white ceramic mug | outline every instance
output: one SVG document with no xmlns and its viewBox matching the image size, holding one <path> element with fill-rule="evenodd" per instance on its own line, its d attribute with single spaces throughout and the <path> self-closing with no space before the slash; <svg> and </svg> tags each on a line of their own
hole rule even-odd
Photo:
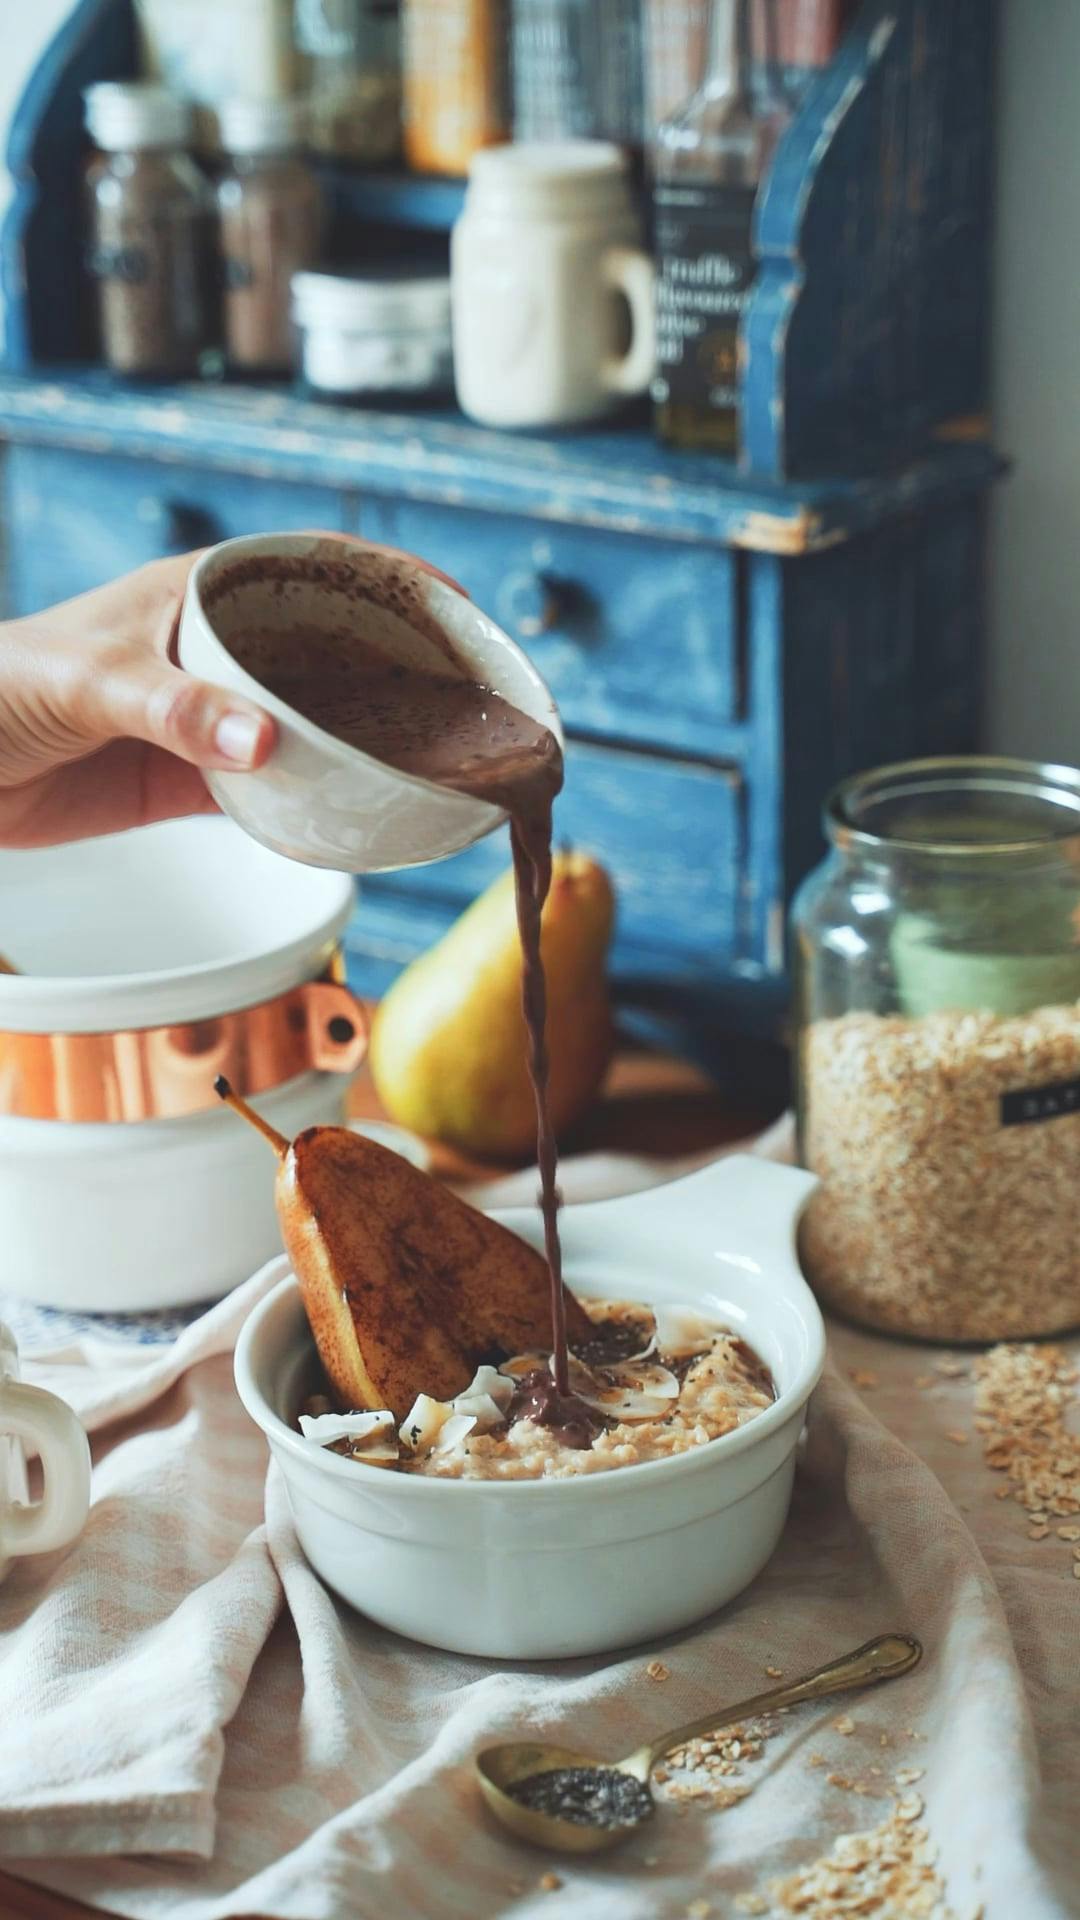
<svg viewBox="0 0 1080 1920">
<path fill-rule="evenodd" d="M 452 307 L 455 379 L 460 406 L 475 420 L 497 427 L 559 426 L 596 419 L 648 387 L 655 367 L 654 272 L 628 186 L 621 150 L 604 142 L 569 141 L 488 148 L 474 155 L 464 210 L 452 235 Z M 630 342 L 620 339 L 620 325 L 629 311 Z"/>
<path fill-rule="evenodd" d="M 72 1410 L 55 1395 L 19 1381 L 16 1341 L 8 1328 L 0 1322 L 0 1581 L 4 1578 L 15 1558 L 55 1550 L 70 1543 L 82 1530 L 90 1504 L 90 1455 L 86 1434 Z M 44 1485 L 39 1501 L 29 1501 L 24 1446 L 41 1455 Z"/>
<path fill-rule="evenodd" d="M 233 774 L 215 771 L 204 776 L 218 803 L 255 841 L 298 862 L 354 873 L 394 870 L 430 862 L 466 848 L 504 822 L 505 814 L 493 805 L 390 767 L 323 730 L 272 694 L 240 666 L 229 649 L 230 637 L 246 627 L 273 629 L 307 624 L 347 635 L 351 625 L 400 661 L 446 673 L 446 638 L 465 671 L 563 739 L 554 700 L 529 660 L 497 626 L 465 596 L 406 556 L 330 535 L 286 533 L 234 538 L 202 554 L 189 579 L 179 630 L 179 664 L 203 679 L 238 690 L 275 717 L 279 736 L 269 759 L 258 771 Z"/>
</svg>

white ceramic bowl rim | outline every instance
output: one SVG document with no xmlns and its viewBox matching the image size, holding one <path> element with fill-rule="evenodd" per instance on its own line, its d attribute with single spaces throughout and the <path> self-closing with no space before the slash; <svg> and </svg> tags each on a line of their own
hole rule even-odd
<svg viewBox="0 0 1080 1920">
<path fill-rule="evenodd" d="M 394 549 L 383 549 L 343 535 L 279 534 L 236 536 L 205 552 L 193 567 L 188 589 L 201 611 L 213 649 L 229 661 L 231 673 L 262 709 L 286 719 L 297 734 L 342 761 L 375 768 L 384 776 L 390 771 L 395 781 L 441 800 L 446 792 L 437 783 L 393 767 L 336 736 L 272 694 L 257 678 L 242 667 L 218 634 L 204 603 L 204 590 L 218 573 L 242 558 L 269 554 L 300 559 L 316 557 L 320 547 L 331 548 L 336 559 L 365 559 L 370 567 L 384 561 L 387 570 L 422 575 L 433 615 L 442 619 L 464 667 L 470 666 L 467 644 L 457 628 L 462 601 L 490 639 L 507 652 L 532 686 L 537 697 L 531 712 L 564 744 L 561 718 L 544 682 L 526 654 L 499 626 L 470 601 L 466 593 Z M 502 818 L 502 810 L 476 799 L 473 803 Z"/>
<path fill-rule="evenodd" d="M 312 1445 L 272 1408 L 257 1381 L 255 1356 L 262 1326 L 293 1297 L 299 1306 L 299 1283 L 290 1271 L 252 1311 L 241 1330 L 236 1346 L 235 1367 L 237 1389 L 246 1410 L 271 1440 L 308 1467 L 345 1483 L 385 1486 L 389 1474 L 404 1499 L 430 1495 L 431 1488 L 445 1489 L 450 1498 L 583 1499 L 595 1498 L 604 1487 L 652 1486 L 673 1476 L 704 1471 L 761 1443 L 805 1404 L 821 1376 L 825 1358 L 825 1330 L 816 1301 L 801 1274 L 799 1301 L 811 1329 L 810 1349 L 791 1381 L 780 1391 L 772 1405 L 744 1425 L 684 1453 L 623 1468 L 566 1477 L 523 1480 L 449 1478 L 403 1473 L 348 1459 Z M 534 1217 L 531 1208 L 492 1213 L 492 1218 L 513 1231 Z M 621 1205 L 618 1198 L 589 1204 L 591 1214 Z M 804 1176 L 806 1194 L 817 1184 L 810 1176 Z M 665 1183 L 669 1191 L 684 1184 L 683 1179 Z M 753 1327 L 747 1329 L 753 1345 Z"/>
<path fill-rule="evenodd" d="M 282 867 L 290 867 L 290 884 L 311 898 L 293 902 L 288 934 L 227 944 L 214 957 L 167 967 L 85 973 L 34 973 L 0 975 L 0 1029 L 29 1032 L 82 1033 L 124 1030 L 213 1018 L 256 1004 L 307 980 L 334 948 L 356 908 L 355 884 L 349 875 L 296 866 L 275 856 Z M 104 837 L 93 844 L 104 853 L 111 842 L 146 835 L 145 847 L 164 832 L 171 841 L 191 833 L 194 861 L 206 850 L 196 843 L 210 833 L 227 854 L 234 835 L 239 872 L 248 854 L 247 837 L 229 820 L 200 816 L 192 820 L 171 820 L 127 834 Z M 9 856 L 33 861 L 34 849 Z M 42 849 L 46 859 L 69 849 Z"/>
</svg>

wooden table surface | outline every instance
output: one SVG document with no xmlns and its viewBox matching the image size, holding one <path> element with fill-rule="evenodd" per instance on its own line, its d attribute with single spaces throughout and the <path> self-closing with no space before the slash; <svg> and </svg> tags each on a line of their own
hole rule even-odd
<svg viewBox="0 0 1080 1920">
<path fill-rule="evenodd" d="M 612 1151 L 678 1158 L 726 1144 L 760 1128 L 775 1115 L 749 1103 L 737 1109 L 722 1100 L 709 1080 L 689 1064 L 638 1050 L 628 1050 L 616 1056 L 599 1100 L 565 1149 L 574 1152 Z M 0 1920 L 68 1920 L 105 1911 L 54 1895 L 0 1872 Z M 356 1082 L 352 1106 L 356 1117 L 382 1118 L 376 1095 L 363 1073 Z M 440 1155 L 440 1168 L 450 1174 L 490 1174 L 507 1169 L 467 1162 L 457 1155 Z"/>
</svg>

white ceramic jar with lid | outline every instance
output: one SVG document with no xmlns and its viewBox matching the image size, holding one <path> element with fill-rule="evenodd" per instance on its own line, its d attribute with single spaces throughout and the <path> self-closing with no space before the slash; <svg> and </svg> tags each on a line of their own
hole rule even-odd
<svg viewBox="0 0 1080 1920">
<path fill-rule="evenodd" d="M 264 1143 L 219 1103 L 212 1083 L 219 1072 L 248 1093 L 273 1125 L 290 1136 L 308 1124 L 342 1122 L 348 1080 L 364 1046 L 363 1016 L 341 982 L 339 939 L 355 904 L 352 880 L 275 857 L 222 818 L 191 818 L 70 845 L 0 852 L 6 953 L 18 973 L 0 975 L 0 1228 L 6 1290 L 49 1306 L 95 1312 L 145 1311 L 216 1297 L 254 1271 L 281 1247 L 273 1200 L 275 1164 Z"/>
<path fill-rule="evenodd" d="M 388 393 L 420 397 L 448 392 L 451 385 L 450 283 L 445 275 L 407 268 L 389 268 L 377 273 L 302 272 L 293 277 L 293 318 L 301 339 L 301 364 L 304 381 L 314 392 L 342 399 Z"/>
<path fill-rule="evenodd" d="M 625 157 L 616 146 L 598 140 L 524 144 L 484 150 L 472 160 L 465 207 L 452 235 L 452 281 L 455 383 L 462 410 L 484 424 L 503 427 L 565 426 L 605 415 L 628 396 L 645 392 L 654 371 L 653 271 L 627 178 Z"/>
</svg>

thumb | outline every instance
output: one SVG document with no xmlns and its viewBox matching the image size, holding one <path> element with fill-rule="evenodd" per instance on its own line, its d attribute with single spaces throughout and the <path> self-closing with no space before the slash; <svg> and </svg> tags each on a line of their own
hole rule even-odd
<svg viewBox="0 0 1080 1920">
<path fill-rule="evenodd" d="M 154 744 L 203 769 L 252 770 L 264 762 L 273 747 L 276 729 L 272 717 L 230 690 L 194 678 L 180 669 L 157 661 L 145 661 L 126 684 L 121 730 L 124 734 Z"/>
</svg>

